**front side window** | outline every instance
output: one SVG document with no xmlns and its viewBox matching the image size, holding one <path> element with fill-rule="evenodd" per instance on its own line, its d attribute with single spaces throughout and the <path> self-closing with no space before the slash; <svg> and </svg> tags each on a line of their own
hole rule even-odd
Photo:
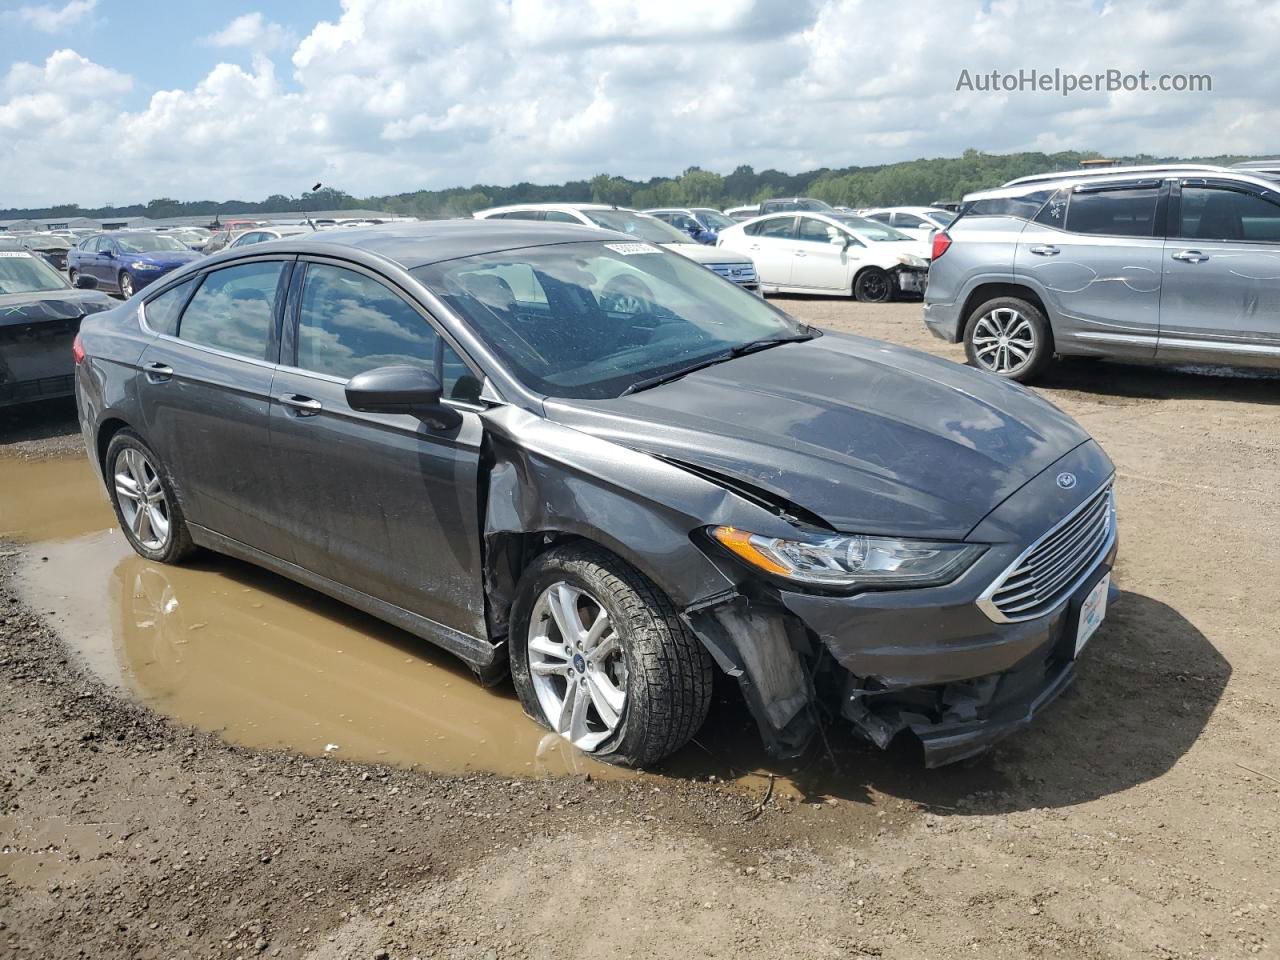
<svg viewBox="0 0 1280 960">
<path fill-rule="evenodd" d="M 1280 205 L 1258 195 L 1220 188 L 1183 186 L 1182 190 L 1179 234 L 1180 238 L 1231 241 L 1280 242 Z"/>
<path fill-rule="evenodd" d="M 155 332 L 172 336 L 176 335 L 181 308 L 197 278 L 192 278 L 168 290 L 145 303 L 144 312 L 146 323 Z"/>
<path fill-rule="evenodd" d="M 545 212 L 544 220 L 551 222 L 556 222 L 578 224 L 582 223 L 577 217 L 562 211 L 550 210 Z"/>
<path fill-rule="evenodd" d="M 254 359 L 268 359 L 267 352 L 273 328 L 280 276 L 284 265 L 279 260 L 238 265 L 217 270 L 207 274 L 179 321 L 178 335 L 181 339 Z"/>
<path fill-rule="evenodd" d="M 902 228 L 918 228 L 924 226 L 930 226 L 922 218 L 908 213 L 899 212 L 895 215 L 894 226 Z"/>
<path fill-rule="evenodd" d="M 496 252 L 423 266 L 410 271 L 469 325 L 517 379 L 539 393 L 551 396 L 591 399 L 615 397 L 638 383 L 716 358 L 748 344 L 808 334 L 807 328 L 736 285 L 723 282 L 713 272 L 688 259 L 642 242 L 604 240 Z"/>
<path fill-rule="evenodd" d="M 641 241 L 662 244 L 672 244 L 689 243 L 690 239 L 687 235 L 654 217 L 632 211 L 620 210 L 585 210 L 584 214 L 599 227 L 628 234 Z"/>
<path fill-rule="evenodd" d="M 475 401 L 481 384 L 454 350 L 416 309 L 382 283 L 356 271 L 324 264 L 308 265 L 299 313 L 297 344 L 297 367 L 345 379 L 378 367 L 407 364 L 425 367 L 438 373 L 446 397 Z"/>
<path fill-rule="evenodd" d="M 744 228 L 744 232 L 757 237 L 791 239 L 793 235 L 795 218 L 790 216 L 784 216 L 761 221 L 750 225 Z"/>
<path fill-rule="evenodd" d="M 1072 232 L 1094 235 L 1153 237 L 1158 190 L 1155 186 L 1110 190 L 1079 192 L 1072 194 L 1067 212 L 1066 229 Z"/>
<path fill-rule="evenodd" d="M 1059 190 L 1053 194 L 1036 215 L 1034 222 L 1059 229 L 1064 228 L 1066 217 L 1066 212 L 1070 196 L 1069 190 Z"/>
<path fill-rule="evenodd" d="M 838 238 L 841 232 L 836 227 L 815 218 L 804 217 L 800 219 L 797 234 L 797 240 L 816 243 L 826 243 L 834 237 Z"/>
</svg>

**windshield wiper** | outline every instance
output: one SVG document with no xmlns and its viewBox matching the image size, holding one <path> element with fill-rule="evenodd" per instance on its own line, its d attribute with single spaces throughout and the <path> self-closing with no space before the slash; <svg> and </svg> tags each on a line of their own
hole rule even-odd
<svg viewBox="0 0 1280 960">
<path fill-rule="evenodd" d="M 741 344 L 721 353 L 715 354 L 687 367 L 678 369 L 634 382 L 622 391 L 621 396 L 625 396 L 680 379 L 689 374 L 716 364 L 786 343 L 807 341 L 818 335 L 807 327 L 805 332 L 792 335 L 766 338 Z"/>
</svg>

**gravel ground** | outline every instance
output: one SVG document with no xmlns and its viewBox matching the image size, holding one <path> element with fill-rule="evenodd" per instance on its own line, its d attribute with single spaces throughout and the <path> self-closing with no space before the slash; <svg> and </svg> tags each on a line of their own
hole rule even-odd
<svg viewBox="0 0 1280 960">
<path fill-rule="evenodd" d="M 1280 747 L 1280 655 L 1275 636 L 1280 617 L 1279 379 L 1072 362 L 1056 367 L 1039 389 L 1091 430 L 1117 463 L 1122 544 L 1117 579 L 1124 593 L 1090 646 L 1077 684 L 1035 727 L 982 758 L 928 773 L 904 757 L 864 752 L 865 762 L 814 784 L 805 800 L 771 799 L 705 779 L 650 778 L 628 782 L 448 777 L 239 748 L 176 726 L 117 696 L 81 672 L 39 612 L 23 608 L 10 582 L 19 547 L 0 549 L 0 681 L 7 718 L 0 737 L 0 956 L 130 958 L 215 957 L 667 957 L 759 955 L 797 957 L 1225 957 L 1275 955 L 1280 943 Z M 839 301 L 788 299 L 782 305 L 812 322 L 904 343 L 959 360 L 959 350 L 928 338 L 913 303 L 872 307 Z M 63 404 L 38 415 L 0 416 L 0 456 L 80 456 L 72 411 Z"/>
</svg>

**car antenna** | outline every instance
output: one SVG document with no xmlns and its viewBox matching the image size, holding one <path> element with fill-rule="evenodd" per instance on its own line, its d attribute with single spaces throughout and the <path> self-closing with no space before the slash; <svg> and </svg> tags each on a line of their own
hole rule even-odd
<svg viewBox="0 0 1280 960">
<path fill-rule="evenodd" d="M 313 231 L 317 231 L 317 228 L 307 212 L 304 209 L 304 216 L 306 221 Z M 313 193 L 317 192 L 324 185 L 320 182 L 318 182 L 313 185 L 312 190 Z"/>
</svg>

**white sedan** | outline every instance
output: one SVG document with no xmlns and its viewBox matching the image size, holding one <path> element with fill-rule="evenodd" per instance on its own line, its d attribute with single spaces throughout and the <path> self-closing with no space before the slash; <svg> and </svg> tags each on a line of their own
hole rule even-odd
<svg viewBox="0 0 1280 960">
<path fill-rule="evenodd" d="M 907 206 L 905 207 L 875 208 L 858 211 L 859 215 L 893 227 L 895 229 L 923 240 L 929 240 L 935 231 L 945 230 L 956 217 L 955 213 L 940 208 Z"/>
<path fill-rule="evenodd" d="M 764 216 L 725 228 L 719 233 L 718 246 L 748 256 L 754 261 L 762 293 L 787 292 L 852 296 L 863 302 L 887 302 L 900 293 L 923 294 L 927 281 L 930 253 L 924 242 L 872 220 L 850 215 L 803 212 Z"/>
</svg>

